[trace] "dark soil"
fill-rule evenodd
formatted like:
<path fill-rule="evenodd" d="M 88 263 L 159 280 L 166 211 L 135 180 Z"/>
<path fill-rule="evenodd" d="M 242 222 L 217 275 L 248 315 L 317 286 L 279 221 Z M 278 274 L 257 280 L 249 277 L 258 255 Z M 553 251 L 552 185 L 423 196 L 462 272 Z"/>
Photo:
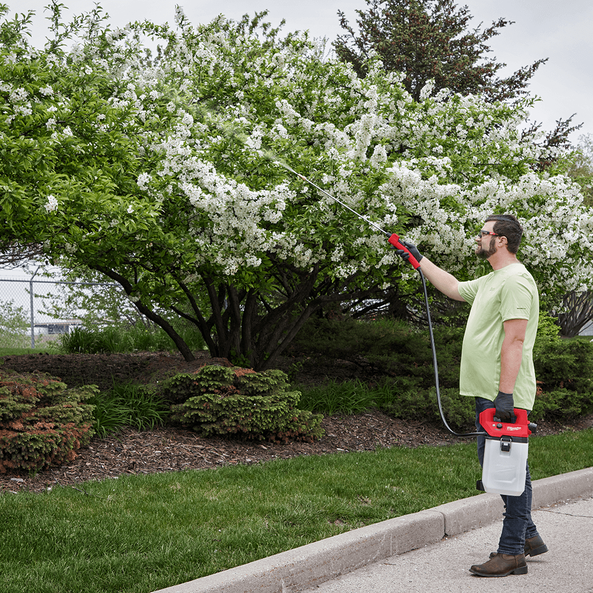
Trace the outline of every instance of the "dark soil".
<path fill-rule="evenodd" d="M 123 474 L 143 474 L 190 469 L 207 469 L 226 465 L 249 464 L 298 456 L 371 450 L 381 447 L 415 447 L 421 445 L 436 446 L 468 441 L 451 436 L 441 425 L 431 422 L 411 422 L 392 418 L 377 410 L 350 416 L 335 415 L 324 418 L 322 425 L 326 436 L 314 443 L 295 442 L 286 444 L 237 440 L 226 438 L 202 438 L 190 430 L 169 426 L 141 432 L 131 429 L 103 438 L 94 437 L 89 446 L 79 451 L 76 459 L 69 464 L 41 471 L 34 475 L 23 472 L 0 474 L 0 491 L 24 491 L 41 492 L 56 485 L 77 487 L 84 481 L 118 477 Z M 157 353 L 94 355 L 81 354 L 61 355 L 42 354 L 0 357 L 3 367 L 22 372 L 42 371 L 59 378 L 70 386 L 96 384 L 104 391 L 117 382 L 155 383 L 177 373 L 195 371 L 206 364 L 230 364 L 224 359 L 211 359 L 207 352 L 200 352 L 194 362 L 186 362 L 177 354 Z M 304 360 L 296 379 L 301 383 L 311 383 L 325 378 L 344 379 L 360 377 L 360 368 L 342 361 L 329 361 L 327 365 L 309 364 Z M 537 434 L 552 434 L 570 430 L 580 430 L 593 427 L 593 415 L 563 425 L 540 423 Z M 293 360 L 287 359 L 278 365 L 286 371 L 293 369 Z"/>

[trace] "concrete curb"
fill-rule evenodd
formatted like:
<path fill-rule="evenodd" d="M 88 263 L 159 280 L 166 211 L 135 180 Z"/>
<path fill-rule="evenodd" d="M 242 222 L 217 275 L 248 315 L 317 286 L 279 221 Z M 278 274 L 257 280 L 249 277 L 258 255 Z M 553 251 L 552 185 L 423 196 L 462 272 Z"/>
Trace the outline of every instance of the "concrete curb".
<path fill-rule="evenodd" d="M 503 506 L 500 496 L 493 494 L 483 494 L 470 498 L 452 502 L 427 510 L 371 525 L 313 543 L 241 566 L 161 590 L 153 593 L 286 593 L 312 587 L 377 561 L 440 541 L 444 536 L 452 536 L 487 525 L 502 517 Z M 540 480 L 533 482 L 533 509 L 539 508 L 593 493 L 593 467 Z"/>

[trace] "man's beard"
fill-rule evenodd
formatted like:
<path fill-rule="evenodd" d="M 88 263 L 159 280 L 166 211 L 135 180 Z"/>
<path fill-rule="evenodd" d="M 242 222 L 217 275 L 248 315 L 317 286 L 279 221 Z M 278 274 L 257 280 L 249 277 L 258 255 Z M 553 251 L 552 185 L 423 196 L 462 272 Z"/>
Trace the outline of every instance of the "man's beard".
<path fill-rule="evenodd" d="M 483 245 L 479 246 L 477 252 L 476 250 L 476 255 L 481 258 L 486 260 L 494 254 L 496 253 L 497 249 L 494 242 L 493 237 L 490 237 L 490 243 L 488 249 L 484 249 Z"/>

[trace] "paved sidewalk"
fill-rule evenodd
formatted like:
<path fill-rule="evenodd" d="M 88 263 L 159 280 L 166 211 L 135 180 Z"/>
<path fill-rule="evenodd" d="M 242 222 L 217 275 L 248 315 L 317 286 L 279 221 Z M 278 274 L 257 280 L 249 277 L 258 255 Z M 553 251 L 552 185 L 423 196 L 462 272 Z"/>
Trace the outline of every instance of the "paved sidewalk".
<path fill-rule="evenodd" d="M 442 593 L 504 592 L 509 593 L 593 593 L 593 467 L 533 482 L 533 519 L 551 551 L 528 561 L 528 575 L 484 579 L 470 575 L 469 566 L 487 561 L 489 553 L 496 550 L 502 523 L 502 501 L 498 495 L 484 494 L 361 528 L 242 566 L 161 590 L 155 593 L 382 593 Z"/>
<path fill-rule="evenodd" d="M 299 591 L 306 593 L 482 593 L 582 593 L 593 591 L 593 564 L 591 560 L 593 553 L 593 496 L 576 502 L 557 505 L 533 512 L 534 520 L 550 551 L 533 558 L 527 558 L 528 574 L 498 578 L 482 578 L 472 575 L 468 570 L 471 565 L 486 563 L 490 552 L 496 549 L 501 529 L 500 522 L 400 555 L 392 557 L 315 587 Z"/>

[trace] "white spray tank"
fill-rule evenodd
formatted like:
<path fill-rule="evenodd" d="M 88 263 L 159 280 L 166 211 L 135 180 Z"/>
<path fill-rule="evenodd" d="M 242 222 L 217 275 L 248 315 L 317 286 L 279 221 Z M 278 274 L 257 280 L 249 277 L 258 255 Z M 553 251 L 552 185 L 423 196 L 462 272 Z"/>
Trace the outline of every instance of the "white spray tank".
<path fill-rule="evenodd" d="M 478 484 L 478 488 L 490 493 L 494 493 L 512 496 L 519 496 L 523 493 L 525 485 L 528 450 L 528 436 L 536 431 L 537 425 L 529 422 L 526 409 L 513 409 L 516 416 L 515 423 L 502 422 L 495 418 L 495 408 L 489 408 L 480 413 L 479 420 L 482 427 L 486 430 L 482 480 Z"/>

